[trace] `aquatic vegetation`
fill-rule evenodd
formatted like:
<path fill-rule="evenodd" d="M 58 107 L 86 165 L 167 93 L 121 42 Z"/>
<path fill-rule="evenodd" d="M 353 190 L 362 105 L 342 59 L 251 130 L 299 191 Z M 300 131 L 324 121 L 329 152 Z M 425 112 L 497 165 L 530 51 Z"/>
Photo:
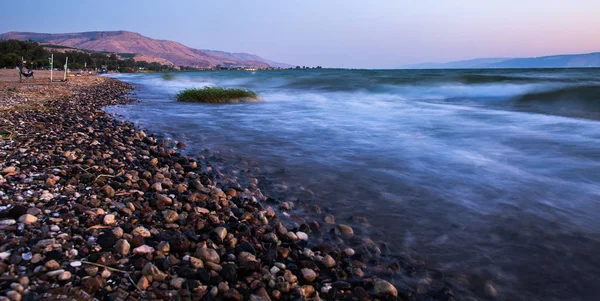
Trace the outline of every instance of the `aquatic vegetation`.
<path fill-rule="evenodd" d="M 184 102 L 220 103 L 235 103 L 252 102 L 263 101 L 255 92 L 244 89 L 240 89 L 216 87 L 210 86 L 212 87 L 196 88 L 191 88 L 180 91 L 176 96 L 176 100 Z"/>

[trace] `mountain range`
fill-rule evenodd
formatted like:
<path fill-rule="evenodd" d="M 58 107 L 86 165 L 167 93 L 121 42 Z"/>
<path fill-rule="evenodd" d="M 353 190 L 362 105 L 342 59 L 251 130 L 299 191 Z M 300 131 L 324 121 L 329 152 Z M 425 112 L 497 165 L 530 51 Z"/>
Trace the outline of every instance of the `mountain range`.
<path fill-rule="evenodd" d="M 595 53 L 579 54 L 555 55 L 549 56 L 522 58 L 482 58 L 469 60 L 457 61 L 445 63 L 425 63 L 401 66 L 402 69 L 455 69 L 478 68 L 568 68 L 591 67 L 600 67 L 600 52 L 593 52 Z"/>
<path fill-rule="evenodd" d="M 256 55 L 244 53 L 232 53 L 221 51 L 195 49 L 173 41 L 153 39 L 134 32 L 124 31 L 94 31 L 92 32 L 66 33 L 53 34 L 49 33 L 17 32 L 11 32 L 0 34 L 0 40 L 14 39 L 23 41 L 30 40 L 37 42 L 72 47 L 90 51 L 135 54 L 134 59 L 146 58 L 146 60 L 161 60 L 177 66 L 187 66 L 205 68 L 214 67 L 218 65 L 230 67 L 254 67 L 258 68 L 273 67 L 280 67 L 284 68 L 291 67 L 291 65 L 280 63 L 265 59 Z"/>

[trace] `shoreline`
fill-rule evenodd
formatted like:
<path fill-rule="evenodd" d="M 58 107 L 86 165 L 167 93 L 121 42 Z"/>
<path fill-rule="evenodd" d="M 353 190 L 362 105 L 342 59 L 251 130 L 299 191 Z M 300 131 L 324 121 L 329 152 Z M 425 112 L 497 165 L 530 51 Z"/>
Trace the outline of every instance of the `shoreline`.
<path fill-rule="evenodd" d="M 226 300 L 313 299 L 344 299 L 350 296 L 364 301 L 374 298 L 410 300 L 411 290 L 399 290 L 388 282 L 372 275 L 367 265 L 370 258 L 352 248 L 339 246 L 363 243 L 347 225 L 334 224 L 328 232 L 317 220 L 308 221 L 294 217 L 291 204 L 264 197 L 256 179 L 245 188 L 214 168 L 210 160 L 201 157 L 197 160 L 180 154 L 166 141 L 145 133 L 130 122 L 120 121 L 100 110 L 105 106 L 132 102 L 126 96 L 132 86 L 115 79 L 104 78 L 90 85 L 70 86 L 70 94 L 25 107 L 0 111 L 1 124 L 12 124 L 0 144 L 0 155 L 7 159 L 0 163 L 0 179 L 2 207 L 0 211 L 0 270 L 5 280 L 1 293 L 14 300 L 26 295 L 52 299 L 60 295 L 75 296 L 80 289 L 89 298 L 126 297 L 168 300 L 179 297 L 195 299 L 206 297 Z M 295 218 L 295 224 L 285 227 L 280 216 Z M 401 265 L 395 264 L 387 273 L 398 274 Z"/>

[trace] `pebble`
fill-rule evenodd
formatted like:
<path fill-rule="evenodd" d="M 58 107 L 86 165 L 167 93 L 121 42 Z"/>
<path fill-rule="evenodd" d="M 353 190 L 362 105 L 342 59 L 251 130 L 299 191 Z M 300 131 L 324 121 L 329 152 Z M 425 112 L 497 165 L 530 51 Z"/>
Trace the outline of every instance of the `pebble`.
<path fill-rule="evenodd" d="M 29 214 L 25 214 L 19 217 L 19 221 L 24 223 L 26 224 L 30 224 L 34 223 L 38 221 L 38 219 L 36 216 Z"/>
<path fill-rule="evenodd" d="M 306 268 L 302 268 L 301 271 L 303 279 L 307 281 L 308 282 L 312 282 L 316 279 L 317 275 L 313 270 Z"/>
<path fill-rule="evenodd" d="M 351 238 L 354 236 L 354 232 L 351 226 L 340 224 L 337 227 L 337 228 L 340 232 L 343 238 Z"/>
<path fill-rule="evenodd" d="M 78 267 L 82 266 L 82 262 L 80 261 L 72 261 L 71 263 L 70 261 L 70 266 L 73 267 Z"/>
<path fill-rule="evenodd" d="M 151 237 L 152 235 L 149 230 L 148 230 L 142 226 L 134 228 L 131 234 L 134 235 L 138 235 L 145 238 Z"/>
<path fill-rule="evenodd" d="M 221 239 L 222 242 L 224 240 L 227 234 L 227 230 L 223 227 L 218 227 L 214 229 L 214 233 Z"/>
<path fill-rule="evenodd" d="M 306 241 L 308 240 L 308 235 L 304 232 L 299 231 L 295 233 L 298 238 L 298 239 Z"/>
<path fill-rule="evenodd" d="M 60 266 L 60 264 L 55 260 L 49 260 L 49 261 L 45 263 L 45 267 L 49 269 L 50 270 L 55 270 L 59 268 Z"/>
<path fill-rule="evenodd" d="M 129 254 L 130 250 L 130 245 L 128 241 L 124 239 L 119 239 L 116 243 L 114 247 L 115 252 L 120 255 L 125 256 Z"/>
<path fill-rule="evenodd" d="M 377 279 L 374 284 L 374 286 L 373 291 L 375 295 L 379 297 L 384 298 L 390 295 L 394 297 L 397 297 L 398 293 L 396 288 L 393 285 L 386 281 L 381 279 Z"/>
<path fill-rule="evenodd" d="M 9 290 L 11 291 L 6 292 L 6 295 L 10 300 L 15 301 L 20 301 L 21 299 L 22 298 L 20 293 L 13 290 Z"/>
<path fill-rule="evenodd" d="M 58 280 L 62 281 L 66 281 L 71 279 L 72 276 L 70 272 L 69 271 L 65 271 L 60 274 L 59 273 Z"/>
<path fill-rule="evenodd" d="M 171 279 L 170 284 L 173 288 L 180 289 L 185 281 L 185 279 L 183 278 L 178 277 Z"/>
<path fill-rule="evenodd" d="M 106 214 L 103 219 L 103 223 L 106 225 L 111 225 L 115 223 L 116 222 L 115 217 L 115 215 L 111 214 Z"/>
<path fill-rule="evenodd" d="M 162 212 L 163 217 L 167 223 L 173 223 L 177 221 L 179 219 L 179 215 L 175 211 L 171 210 L 166 210 Z"/>
<path fill-rule="evenodd" d="M 0 254 L 0 273 L 18 278 L 23 290 L 11 284 L 11 292 L 24 291 L 23 299 L 38 300 L 46 298 L 65 299 L 65 296 L 51 296 L 54 286 L 68 290 L 80 288 L 91 300 L 140 298 L 141 294 L 132 289 L 128 275 L 82 263 L 88 260 L 127 271 L 148 299 L 170 299 L 181 294 L 184 300 L 206 299 L 232 301 L 304 299 L 318 301 L 327 298 L 370 300 L 368 292 L 385 301 L 395 295 L 392 288 L 375 281 L 364 262 L 387 261 L 377 256 L 377 243 L 366 243 L 364 237 L 351 241 L 358 251 L 345 247 L 341 239 L 330 236 L 330 231 L 344 238 L 354 237 L 354 229 L 345 225 L 334 225 L 335 217 L 324 215 L 318 206 L 271 199 L 266 193 L 274 190 L 283 192 L 294 188 L 260 180 L 252 173 L 262 173 L 253 162 L 239 164 L 222 160 L 217 153 L 192 159 L 177 152 L 172 141 L 158 139 L 129 123 L 117 120 L 100 109 L 106 105 L 129 102 L 118 95 L 127 93 L 126 85 L 111 79 L 94 77 L 118 88 L 87 88 L 60 101 L 49 102 L 58 109 L 51 114 L 33 111 L 28 114 L 8 114 L 0 111 L 0 124 L 9 121 L 23 137 L 38 137 L 12 141 L 10 145 L 0 141 L 0 152 L 7 157 L 0 165 L 3 171 L 9 165 L 15 168 L 6 178 L 0 177 L 0 197 L 11 205 L 1 207 L 0 229 L 7 244 Z M 316 244 L 307 247 L 308 236 Z M 304 209 L 317 216 L 304 216 Z M 9 293 L 5 284 L 3 294 Z"/>
<path fill-rule="evenodd" d="M 336 262 L 333 257 L 332 257 L 328 254 L 321 259 L 321 263 L 326 267 L 328 268 L 332 268 L 332 267 L 336 266 Z"/>
<path fill-rule="evenodd" d="M 209 262 L 218 263 L 220 262 L 220 257 L 217 252 L 213 249 L 207 248 L 199 248 L 196 252 L 196 256 L 198 257 L 205 262 Z"/>
<path fill-rule="evenodd" d="M 151 247 L 147 245 L 142 245 L 142 246 L 135 248 L 133 251 L 134 254 L 150 254 L 154 252 L 154 248 Z"/>

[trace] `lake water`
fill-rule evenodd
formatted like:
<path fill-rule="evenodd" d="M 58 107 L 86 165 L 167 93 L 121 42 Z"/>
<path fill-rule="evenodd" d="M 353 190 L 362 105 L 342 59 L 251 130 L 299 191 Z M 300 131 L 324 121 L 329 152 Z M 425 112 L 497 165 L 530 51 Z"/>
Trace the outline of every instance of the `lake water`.
<path fill-rule="evenodd" d="M 598 300 L 600 295 L 600 90 L 600 69 L 547 70 L 309 70 L 174 73 L 173 78 L 155 74 L 115 75 L 120 79 L 138 86 L 136 95 L 142 102 L 108 109 L 143 126 L 185 141 L 191 154 L 199 153 L 205 148 L 257 162 L 270 181 L 313 191 L 312 201 L 335 213 L 336 219 L 355 225 L 358 232 L 387 243 L 391 256 L 409 256 L 443 272 L 445 281 L 454 285 L 458 301 L 471 296 L 479 301 L 491 298 L 485 288 L 489 283 L 496 288 L 499 300 Z M 248 88 L 258 92 L 266 102 L 234 105 L 212 105 L 175 102 L 174 95 L 181 89 L 209 85 Z M 353 223 L 356 216 L 366 217 L 369 227 Z"/>

